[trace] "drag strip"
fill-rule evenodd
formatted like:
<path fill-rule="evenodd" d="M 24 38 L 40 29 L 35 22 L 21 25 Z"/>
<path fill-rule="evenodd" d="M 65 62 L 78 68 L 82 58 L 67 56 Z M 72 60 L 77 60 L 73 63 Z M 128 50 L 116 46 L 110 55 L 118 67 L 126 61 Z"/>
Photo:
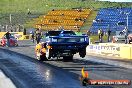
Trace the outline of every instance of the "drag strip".
<path fill-rule="evenodd" d="M 1 54 L 0 59 L 1 57 L 0 62 L 1 67 L 0 68 L 4 71 L 7 76 L 11 78 L 11 79 L 17 87 L 18 88 L 83 88 L 79 80 L 79 75 L 73 72 L 66 69 L 62 69 L 64 68 L 60 65 L 57 66 L 57 64 L 61 63 L 64 63 L 61 61 L 54 61 L 40 62 L 36 60 L 35 59 L 28 56 L 23 55 L 19 53 L 13 52 L 9 50 L 5 49 L 0 49 Z M 114 87 L 108 86 L 87 86 L 87 88 L 112 88 Z M 66 63 L 68 63 L 69 62 L 65 62 L 64 67 Z M 54 63 L 58 63 L 56 64 L 52 64 Z M 79 71 L 78 71 L 79 73 L 81 72 Z M 62 67 L 57 67 L 60 66 Z"/>
<path fill-rule="evenodd" d="M 48 66 L 47 65 L 37 61 L 34 59 L 30 57 L 29 59 L 29 57 L 14 53 L 7 50 L 0 49 L 0 54 L 1 54 L 0 58 L 1 69 L 11 78 L 18 88 L 81 88 L 81 86 L 78 80 L 73 79 L 71 75 L 66 73 L 59 69 L 55 69 Z"/>
<path fill-rule="evenodd" d="M 23 45 L 21 45 L 18 47 L 8 47 L 10 48 L 5 47 L 0 49 L 1 57 L 2 58 L 5 60 L 9 60 L 10 65 L 12 62 L 13 66 L 13 67 L 3 63 L 9 61 L 3 61 L 5 62 L 0 61 L 4 68 L 8 69 L 10 72 L 11 73 L 6 72 L 4 72 L 10 75 L 8 76 L 13 77 L 10 74 L 10 73 L 14 74 L 12 75 L 18 78 L 13 78 L 16 80 L 20 79 L 19 80 L 18 82 L 14 82 L 16 85 L 16 83 L 21 84 L 19 88 L 36 88 L 37 85 L 37 88 L 82 88 L 78 78 L 81 73 L 82 66 L 83 67 L 85 67 L 85 71 L 86 69 L 89 73 L 89 77 L 92 79 L 128 79 L 132 80 L 132 75 L 131 77 L 132 72 L 131 70 L 120 67 L 116 67 L 116 66 L 99 63 L 92 61 L 85 60 L 81 59 L 77 54 L 74 58 L 74 60 L 73 62 L 69 62 L 57 61 L 56 60 L 40 62 L 35 59 L 34 52 L 34 45 L 32 44 L 29 45 L 29 41 L 21 41 Z M 125 86 L 89 86 L 86 88 L 131 88 L 131 86 L 123 85 Z M 52 77 L 48 80 L 46 80 L 46 78 L 45 74 L 49 73 L 49 70 L 52 75 Z M 91 59 L 96 57 L 86 56 L 86 58 L 90 58 Z M 20 87 L 23 86 L 25 87 Z"/>

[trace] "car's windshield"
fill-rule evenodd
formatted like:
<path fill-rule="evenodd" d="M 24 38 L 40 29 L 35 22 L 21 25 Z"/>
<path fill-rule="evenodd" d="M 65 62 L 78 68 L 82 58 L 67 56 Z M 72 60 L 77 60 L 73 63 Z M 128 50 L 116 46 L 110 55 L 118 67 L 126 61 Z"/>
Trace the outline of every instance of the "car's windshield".
<path fill-rule="evenodd" d="M 63 34 L 74 35 L 76 34 L 72 31 L 63 31 Z"/>
<path fill-rule="evenodd" d="M 59 35 L 61 31 L 48 31 L 46 34 L 46 36 L 59 36 Z"/>

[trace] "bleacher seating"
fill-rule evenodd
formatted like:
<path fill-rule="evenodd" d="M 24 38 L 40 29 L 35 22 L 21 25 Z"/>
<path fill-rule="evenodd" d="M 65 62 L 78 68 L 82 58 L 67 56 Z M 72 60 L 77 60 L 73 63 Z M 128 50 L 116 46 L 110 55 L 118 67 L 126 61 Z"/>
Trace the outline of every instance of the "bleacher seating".
<path fill-rule="evenodd" d="M 118 30 L 119 32 L 119 30 L 123 30 L 126 25 L 127 27 L 127 13 L 129 13 L 128 16 L 128 30 L 131 30 L 132 28 L 132 8 L 102 8 L 98 13 L 94 21 L 93 22 L 93 23 L 90 29 L 92 32 L 96 32 L 97 34 L 97 30 L 100 28 L 104 31 L 106 32 L 109 27 L 111 31 L 112 29 L 112 32 L 114 32 Z M 119 24 L 117 23 L 122 22 L 126 24 Z"/>
<path fill-rule="evenodd" d="M 85 21 L 89 15 L 91 11 L 91 9 L 83 9 L 79 10 L 75 9 L 77 10 L 55 10 L 49 11 L 47 15 L 40 16 L 39 18 L 35 19 L 37 21 L 35 25 L 36 29 L 37 28 L 41 26 L 42 29 L 47 30 L 59 29 L 59 27 L 63 27 L 64 29 L 71 30 L 76 30 L 80 28 L 82 25 L 83 27 L 83 25 Z"/>

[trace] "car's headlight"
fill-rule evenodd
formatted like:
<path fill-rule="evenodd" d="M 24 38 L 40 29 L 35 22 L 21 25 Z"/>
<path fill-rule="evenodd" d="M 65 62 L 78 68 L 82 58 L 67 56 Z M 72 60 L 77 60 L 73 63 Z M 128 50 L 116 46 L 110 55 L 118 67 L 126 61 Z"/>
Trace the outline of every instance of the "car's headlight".
<path fill-rule="evenodd" d="M 85 40 L 84 39 L 86 38 L 82 38 L 81 37 L 80 42 L 84 42 Z"/>

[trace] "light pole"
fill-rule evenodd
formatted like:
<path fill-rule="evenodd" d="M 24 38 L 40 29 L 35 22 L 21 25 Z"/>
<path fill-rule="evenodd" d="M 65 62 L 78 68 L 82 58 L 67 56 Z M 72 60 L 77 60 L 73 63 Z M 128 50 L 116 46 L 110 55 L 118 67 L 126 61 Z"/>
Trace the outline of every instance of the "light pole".
<path fill-rule="evenodd" d="M 128 28 L 128 15 L 131 13 L 126 13 L 127 19 L 126 17 L 127 21 L 127 30 Z"/>
<path fill-rule="evenodd" d="M 10 24 L 12 24 L 12 15 L 10 13 L 9 20 Z"/>

